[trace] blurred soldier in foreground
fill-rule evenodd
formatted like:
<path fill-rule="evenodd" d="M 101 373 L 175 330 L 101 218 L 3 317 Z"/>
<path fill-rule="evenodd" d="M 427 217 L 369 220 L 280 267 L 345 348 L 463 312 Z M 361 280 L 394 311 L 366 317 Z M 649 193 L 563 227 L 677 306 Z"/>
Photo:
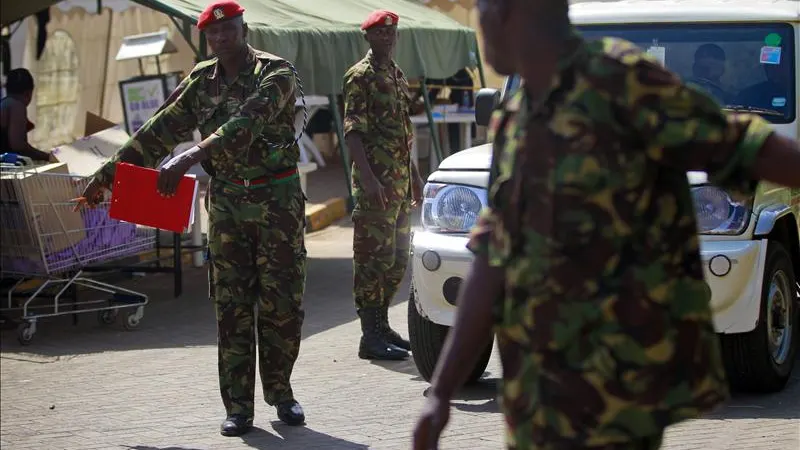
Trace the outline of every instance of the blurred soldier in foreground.
<path fill-rule="evenodd" d="M 760 116 L 723 114 L 714 98 L 689 87 L 630 42 L 609 38 L 587 43 L 569 22 L 567 0 L 478 0 L 487 59 L 500 75 L 520 74 L 523 86 L 507 98 L 492 118 L 490 137 L 494 145 L 488 204 L 468 244 L 476 258 L 459 294 L 457 316 L 437 365 L 426 405 L 414 433 L 415 450 L 434 448 L 448 419 L 451 398 L 475 365 L 479 352 L 496 331 L 503 369 L 501 396 L 509 449 L 659 449 L 667 426 L 704 414 L 727 401 L 729 394 L 700 260 L 697 230 L 686 171 L 706 171 L 714 184 L 745 197 L 752 196 L 758 179 L 800 188 L 800 151 L 796 142 L 779 135 Z"/>

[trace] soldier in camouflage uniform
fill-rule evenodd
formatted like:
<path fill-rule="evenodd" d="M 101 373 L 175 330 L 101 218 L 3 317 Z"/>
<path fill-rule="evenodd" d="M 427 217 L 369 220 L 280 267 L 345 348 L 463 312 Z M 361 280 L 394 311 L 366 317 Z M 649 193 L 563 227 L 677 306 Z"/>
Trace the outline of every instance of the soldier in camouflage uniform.
<path fill-rule="evenodd" d="M 420 103 L 412 99 L 407 81 L 402 71 L 392 59 L 397 37 L 398 16 L 390 11 L 380 10 L 372 13 L 363 23 L 361 27 L 371 48 L 366 57 L 351 67 L 344 76 L 344 129 L 347 145 L 352 156 L 352 190 L 355 204 L 352 216 L 354 223 L 354 297 L 363 332 L 359 347 L 359 357 L 366 359 L 394 360 L 407 358 L 411 345 L 388 325 L 388 308 L 404 276 L 409 259 L 410 227 L 409 215 L 412 204 L 421 200 L 423 183 L 410 156 L 413 127 L 409 116 L 419 111 Z"/>
<path fill-rule="evenodd" d="M 243 8 L 231 0 L 209 5 L 197 21 L 217 57 L 198 64 L 169 97 L 159 111 L 140 128 L 114 157 L 97 172 L 83 196 L 94 200 L 101 189 L 112 187 L 116 162 L 127 162 L 153 168 L 180 143 L 191 139 L 192 131 L 197 128 L 205 138 L 201 143 L 168 161 L 161 170 L 157 189 L 164 195 L 173 195 L 179 181 L 189 168 L 200 162 L 212 178 L 208 187 L 210 296 L 214 302 L 218 324 L 219 369 L 220 389 L 227 415 L 220 432 L 227 436 L 240 435 L 250 429 L 254 414 L 256 343 L 259 351 L 259 368 L 266 402 L 276 407 L 279 418 L 290 425 L 304 424 L 304 412 L 293 396 L 290 378 L 299 349 L 304 312 L 302 307 L 306 270 L 306 251 L 304 241 L 305 196 L 301 189 L 296 165 L 300 154 L 294 138 L 295 96 L 297 92 L 296 73 L 290 63 L 274 55 L 253 49 L 246 42 L 247 27 L 243 20 Z"/>
<path fill-rule="evenodd" d="M 751 197 L 758 178 L 789 186 L 800 186 L 800 151 L 796 142 L 774 133 L 769 124 L 758 116 L 727 116 L 708 95 L 687 86 L 633 44 L 612 38 L 587 43 L 570 25 L 567 0 L 479 0 L 487 59 L 501 75 L 521 74 L 523 85 L 496 110 L 489 129 L 493 147 L 488 206 L 468 242 L 476 258 L 459 296 L 457 316 L 438 363 L 426 406 L 414 432 L 414 449 L 433 449 L 448 418 L 450 399 L 473 367 L 494 326 L 504 371 L 500 392 L 508 449 L 658 449 L 666 426 L 706 413 L 728 399 L 728 388 L 709 306 L 710 292 L 704 281 L 694 213 L 686 171 L 707 170 L 712 183 Z"/>

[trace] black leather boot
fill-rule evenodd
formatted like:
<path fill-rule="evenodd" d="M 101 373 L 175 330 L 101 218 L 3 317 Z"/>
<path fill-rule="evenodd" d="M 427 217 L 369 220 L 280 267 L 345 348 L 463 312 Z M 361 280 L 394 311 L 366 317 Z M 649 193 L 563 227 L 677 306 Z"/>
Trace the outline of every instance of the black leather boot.
<path fill-rule="evenodd" d="M 407 351 L 411 351 L 410 341 L 403 339 L 401 335 L 391 328 L 388 319 L 388 306 L 381 308 L 380 312 L 381 314 L 381 319 L 380 323 L 382 332 L 385 340 L 390 344 Z"/>
<path fill-rule="evenodd" d="M 406 350 L 393 345 L 386 341 L 381 328 L 381 315 L 380 308 L 366 308 L 358 311 L 361 321 L 362 335 L 359 347 L 359 357 L 362 359 L 385 360 L 402 360 L 408 358 L 409 354 Z"/>
<path fill-rule="evenodd" d="M 220 433 L 224 436 L 239 436 L 245 434 L 252 428 L 253 420 L 251 417 L 246 417 L 242 415 L 231 415 L 222 423 Z"/>
<path fill-rule="evenodd" d="M 295 399 L 278 404 L 276 407 L 278 418 L 289 426 L 299 426 L 305 424 L 305 417 L 303 409 Z"/>

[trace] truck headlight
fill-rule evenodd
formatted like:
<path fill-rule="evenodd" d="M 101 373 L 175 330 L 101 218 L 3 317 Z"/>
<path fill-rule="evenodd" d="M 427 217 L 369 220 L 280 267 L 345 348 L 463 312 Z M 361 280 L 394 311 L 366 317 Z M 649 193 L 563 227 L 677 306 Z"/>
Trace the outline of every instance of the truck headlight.
<path fill-rule="evenodd" d="M 424 228 L 431 231 L 445 233 L 466 233 L 476 224 L 479 214 L 487 202 L 487 193 L 485 189 L 461 185 L 455 185 L 435 183 L 426 183 L 424 190 L 424 198 L 422 208 L 422 223 Z"/>
<path fill-rule="evenodd" d="M 724 234 L 733 235 L 740 234 L 747 226 L 751 208 L 745 204 L 736 202 L 722 189 L 712 186 L 701 186 L 692 188 L 692 192 L 699 234 Z"/>

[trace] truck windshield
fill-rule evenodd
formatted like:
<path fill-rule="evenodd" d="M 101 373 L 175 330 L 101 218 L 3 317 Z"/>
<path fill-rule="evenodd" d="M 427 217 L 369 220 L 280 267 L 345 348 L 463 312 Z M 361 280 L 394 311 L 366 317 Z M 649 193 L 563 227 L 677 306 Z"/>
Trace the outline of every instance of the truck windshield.
<path fill-rule="evenodd" d="M 645 24 L 584 25 L 576 27 L 588 41 L 604 37 L 617 37 L 634 43 L 664 63 L 667 68 L 682 77 L 685 82 L 707 92 L 728 111 L 757 113 L 772 123 L 792 123 L 795 119 L 795 104 L 797 100 L 796 84 L 795 37 L 792 25 L 783 23 L 736 24 L 732 23 L 714 24 L 693 23 L 689 24 Z M 519 84 L 519 77 L 515 75 L 506 80 L 505 92 L 513 91 Z"/>
<path fill-rule="evenodd" d="M 794 121 L 797 96 L 795 89 L 795 40 L 793 27 L 786 23 L 723 23 L 715 24 L 693 23 L 689 24 L 626 24 L 578 26 L 585 38 L 590 40 L 606 36 L 620 38 L 634 43 L 661 61 L 668 69 L 682 77 L 684 81 L 707 92 L 728 110 L 757 113 L 773 123 L 789 123 Z"/>

